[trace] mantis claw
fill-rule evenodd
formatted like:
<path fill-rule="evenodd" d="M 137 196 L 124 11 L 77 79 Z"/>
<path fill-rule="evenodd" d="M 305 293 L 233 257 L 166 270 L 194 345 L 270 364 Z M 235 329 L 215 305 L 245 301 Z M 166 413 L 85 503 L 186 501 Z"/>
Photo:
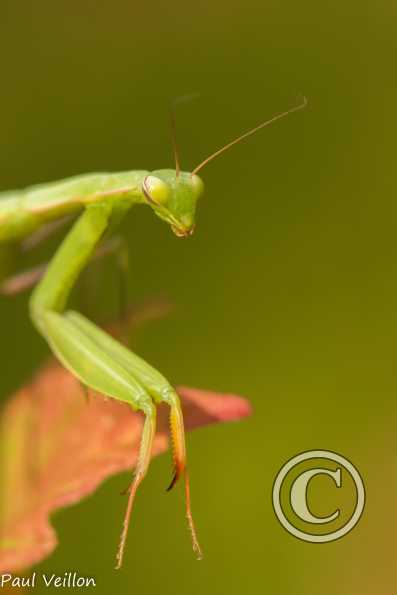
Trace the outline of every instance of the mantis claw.
<path fill-rule="evenodd" d="M 175 484 L 179 478 L 179 476 L 176 470 L 174 472 L 170 483 L 166 489 L 167 492 L 171 491 Z"/>
<path fill-rule="evenodd" d="M 189 476 L 186 465 L 186 457 L 185 438 L 183 416 L 178 396 L 176 394 L 171 397 L 169 404 L 171 408 L 170 417 L 170 426 L 174 466 L 174 474 L 170 484 L 166 491 L 170 491 L 181 476 L 184 475 L 185 499 L 185 512 L 191 537 L 193 550 L 199 560 L 203 557 L 202 551 L 198 539 L 194 523 L 191 509 L 190 486 Z"/>

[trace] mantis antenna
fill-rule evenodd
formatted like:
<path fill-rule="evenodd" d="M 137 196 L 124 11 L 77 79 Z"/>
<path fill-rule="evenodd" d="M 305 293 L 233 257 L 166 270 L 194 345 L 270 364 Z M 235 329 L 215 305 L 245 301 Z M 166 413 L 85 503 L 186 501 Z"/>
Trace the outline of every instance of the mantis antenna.
<path fill-rule="evenodd" d="M 178 147 L 177 140 L 176 129 L 176 125 L 175 110 L 177 105 L 181 103 L 189 102 L 195 99 L 200 95 L 197 93 L 191 93 L 175 98 L 173 101 L 170 108 L 171 135 L 175 165 L 176 178 L 178 178 L 180 174 L 180 167 Z"/>
<path fill-rule="evenodd" d="M 278 114 L 274 116 L 270 119 L 262 123 L 238 137 L 233 140 L 225 145 L 221 148 L 216 151 L 208 157 L 197 166 L 196 166 L 192 172 L 192 176 L 196 174 L 206 165 L 215 158 L 221 154 L 226 151 L 234 145 L 237 144 L 248 137 L 252 135 L 261 129 L 280 119 L 281 119 L 290 114 L 301 109 L 305 108 L 308 102 L 306 97 L 304 95 L 302 102 L 294 107 L 288 110 Z"/>
<path fill-rule="evenodd" d="M 178 151 L 176 136 L 176 124 L 175 120 L 174 105 L 170 110 L 171 133 L 173 150 L 174 155 L 175 165 L 176 178 L 178 178 L 180 174 L 180 167 Z"/>

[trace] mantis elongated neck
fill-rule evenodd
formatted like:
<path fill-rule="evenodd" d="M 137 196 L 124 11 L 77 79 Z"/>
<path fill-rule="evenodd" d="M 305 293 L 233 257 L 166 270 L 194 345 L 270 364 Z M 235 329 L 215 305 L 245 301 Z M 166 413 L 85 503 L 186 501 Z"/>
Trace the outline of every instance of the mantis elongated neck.
<path fill-rule="evenodd" d="M 42 184 L 11 192 L 0 194 L 0 241 L 5 241 L 21 239 L 32 233 L 46 223 L 80 211 L 87 205 L 97 202 L 109 202 L 123 204 L 127 208 L 133 205 L 146 202 L 142 190 L 142 183 L 148 172 L 144 169 L 124 172 L 110 173 L 95 173 L 72 177 L 54 183 Z"/>

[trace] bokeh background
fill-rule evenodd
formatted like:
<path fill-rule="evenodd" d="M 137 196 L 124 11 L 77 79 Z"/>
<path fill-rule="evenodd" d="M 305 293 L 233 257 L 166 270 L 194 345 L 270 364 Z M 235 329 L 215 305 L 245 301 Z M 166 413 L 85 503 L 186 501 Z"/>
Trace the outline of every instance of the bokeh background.
<path fill-rule="evenodd" d="M 92 171 L 159 168 L 173 165 L 167 111 L 172 98 L 196 91 L 200 98 L 178 108 L 178 134 L 183 168 L 189 169 L 227 140 L 270 116 L 293 105 L 302 92 L 309 98 L 309 107 L 259 134 L 202 170 L 207 190 L 199 205 L 196 235 L 181 242 L 147 209 L 135 209 L 123 225 L 131 251 L 130 299 L 166 294 L 175 305 L 172 317 L 148 327 L 137 338 L 137 350 L 175 382 L 248 396 L 254 407 L 253 417 L 240 423 L 201 429 L 188 437 L 195 515 L 206 557 L 199 564 L 192 555 L 182 513 L 182 491 L 164 495 L 171 465 L 166 454 L 154 460 L 138 501 L 123 571 L 113 572 L 114 554 L 126 501 L 118 496 L 127 476 L 110 479 L 90 498 L 53 516 L 61 543 L 55 553 L 35 570 L 43 572 L 77 571 L 97 578 L 96 593 L 121 592 L 176 594 L 265 593 L 288 595 L 396 593 L 395 516 L 397 452 L 396 351 L 396 118 L 397 90 L 395 69 L 396 7 L 391 2 L 258 2 L 138 2 L 119 0 L 108 2 L 41 1 L 33 3 L 3 0 L 0 9 L 0 183 L 3 190 Z M 271 487 L 277 471 L 289 457 L 311 448 L 333 449 L 351 459 L 363 474 L 368 502 L 360 524 L 345 538 L 323 546 L 297 541 L 282 529 L 271 508 Z M 49 351 L 28 320 L 26 294 L 10 300 L 1 297 L 1 395 L 3 399 L 27 380 Z M 115 309 L 114 270 L 110 261 L 105 262 L 92 316 L 111 316 Z M 317 484 L 317 510 L 326 514 L 334 509 L 327 484 Z M 51 243 L 28 258 L 30 264 L 50 255 L 55 245 Z"/>

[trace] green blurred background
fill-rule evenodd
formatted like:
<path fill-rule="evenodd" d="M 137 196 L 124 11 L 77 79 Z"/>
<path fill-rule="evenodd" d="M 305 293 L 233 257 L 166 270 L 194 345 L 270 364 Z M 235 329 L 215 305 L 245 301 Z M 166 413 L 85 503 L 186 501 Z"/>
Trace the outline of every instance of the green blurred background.
<path fill-rule="evenodd" d="M 3 0 L 0 7 L 1 129 L 0 185 L 7 189 L 92 171 L 159 168 L 173 165 L 167 111 L 170 99 L 195 91 L 200 98 L 177 109 L 181 165 L 188 170 L 224 142 L 266 118 L 293 105 L 301 92 L 309 97 L 309 107 L 259 134 L 202 170 L 207 192 L 199 204 L 196 235 L 181 242 L 147 209 L 135 209 L 123 225 L 131 250 L 130 295 L 134 299 L 163 294 L 176 305 L 173 315 L 138 334 L 137 350 L 176 383 L 247 395 L 254 407 L 253 417 L 238 424 L 201 429 L 188 437 L 195 517 L 206 558 L 198 564 L 192 555 L 182 513 L 182 492 L 163 494 L 171 469 L 168 455 L 155 459 L 138 500 L 123 571 L 113 572 L 114 557 L 125 501 L 118 496 L 127 476 L 112 478 L 89 499 L 53 516 L 61 543 L 53 555 L 36 569 L 41 572 L 77 571 L 97 578 L 96 592 L 187 593 L 266 593 L 287 595 L 395 593 L 396 411 L 396 258 L 395 155 L 397 87 L 395 69 L 396 7 L 391 3 L 283 1 L 137 3 L 125 0 L 107 2 L 41 1 L 33 3 Z M 271 508 L 271 487 L 277 471 L 289 457 L 312 448 L 332 449 L 351 459 L 361 472 L 367 489 L 367 506 L 360 523 L 351 534 L 331 544 L 313 545 L 296 540 L 281 528 Z M 28 320 L 26 295 L 1 301 L 2 399 L 24 382 L 49 353 Z M 116 300 L 110 288 L 116 275 L 109 262 L 103 265 L 99 310 L 111 316 Z M 319 484 L 318 506 L 324 505 Z"/>

